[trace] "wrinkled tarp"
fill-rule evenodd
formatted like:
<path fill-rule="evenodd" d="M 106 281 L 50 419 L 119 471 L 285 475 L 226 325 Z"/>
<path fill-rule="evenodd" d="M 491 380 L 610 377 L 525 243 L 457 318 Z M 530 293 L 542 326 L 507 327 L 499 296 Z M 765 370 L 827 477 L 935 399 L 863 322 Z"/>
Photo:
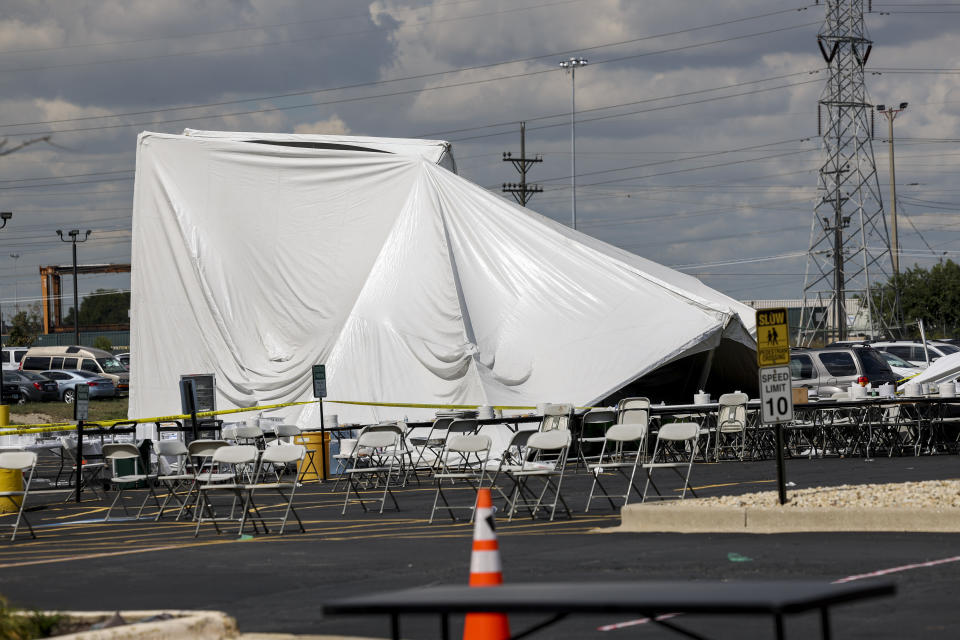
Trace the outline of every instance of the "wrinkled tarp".
<path fill-rule="evenodd" d="M 717 347 L 725 339 L 755 349 L 753 310 L 685 275 L 607 244 L 509 202 L 437 165 L 452 156 L 447 142 L 188 131 L 189 135 L 142 133 L 138 140 L 133 219 L 130 417 L 166 415 L 179 410 L 178 378 L 184 373 L 215 373 L 218 409 L 311 400 L 311 365 L 326 362 L 330 400 L 444 404 L 534 405 L 548 401 L 590 404 L 669 362 Z M 369 422 L 384 418 L 431 417 L 434 410 L 327 405 L 344 422 Z M 277 412 L 302 426 L 320 426 L 315 404 Z"/>

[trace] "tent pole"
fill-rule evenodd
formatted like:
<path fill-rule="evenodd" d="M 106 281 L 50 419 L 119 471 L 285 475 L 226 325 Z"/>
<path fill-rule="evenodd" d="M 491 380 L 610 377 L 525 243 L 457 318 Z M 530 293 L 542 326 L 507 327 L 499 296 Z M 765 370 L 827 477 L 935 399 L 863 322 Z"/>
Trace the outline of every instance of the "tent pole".
<path fill-rule="evenodd" d="M 711 370 L 714 357 L 716 350 L 716 346 L 707 353 L 707 357 L 698 382 L 697 390 L 703 390 L 707 381 Z"/>

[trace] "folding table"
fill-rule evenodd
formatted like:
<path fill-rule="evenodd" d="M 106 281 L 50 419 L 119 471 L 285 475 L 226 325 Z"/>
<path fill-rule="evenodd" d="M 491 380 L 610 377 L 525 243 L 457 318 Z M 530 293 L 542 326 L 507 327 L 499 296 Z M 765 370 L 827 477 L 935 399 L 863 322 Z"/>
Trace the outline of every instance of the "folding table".
<path fill-rule="evenodd" d="M 548 614 L 548 619 L 514 635 L 519 638 L 556 623 L 572 614 L 620 614 L 645 616 L 653 623 L 691 638 L 705 637 L 687 630 L 674 619 L 657 619 L 665 614 L 747 615 L 766 614 L 774 618 L 775 638 L 784 639 L 784 615 L 811 611 L 820 611 L 821 638 L 830 640 L 829 609 L 835 605 L 896 594 L 894 583 L 885 581 L 862 581 L 840 584 L 804 580 L 731 582 L 697 581 L 565 582 L 561 583 L 518 583 L 482 588 L 459 585 L 442 585 L 371 594 L 335 600 L 323 605 L 323 615 L 381 614 L 390 616 L 392 638 L 400 640 L 399 616 L 410 614 L 432 614 L 440 616 L 442 639 L 450 638 L 449 615 L 471 612 L 492 612 L 534 614 Z"/>

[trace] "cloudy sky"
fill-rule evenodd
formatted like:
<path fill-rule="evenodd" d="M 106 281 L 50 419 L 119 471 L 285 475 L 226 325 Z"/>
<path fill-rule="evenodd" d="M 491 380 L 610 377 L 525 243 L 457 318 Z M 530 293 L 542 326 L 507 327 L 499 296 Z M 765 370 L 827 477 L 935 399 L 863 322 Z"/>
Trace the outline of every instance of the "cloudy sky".
<path fill-rule="evenodd" d="M 0 159 L 0 209 L 15 215 L 0 235 L 0 300 L 4 312 L 40 297 L 38 265 L 70 263 L 70 247 L 57 239 L 56 229 L 92 229 L 90 240 L 80 247 L 80 263 L 129 262 L 136 135 L 143 130 L 180 132 L 185 128 L 441 138 L 452 142 L 461 175 L 493 190 L 519 177 L 501 153 L 519 153 L 519 121 L 527 122 L 527 152 L 543 154 L 527 178 L 544 187 L 528 206 L 561 222 L 571 220 L 570 76 L 557 65 L 564 58 L 583 55 L 590 63 L 576 72 L 578 227 L 581 231 L 692 274 L 737 299 L 800 298 L 819 166 L 824 157 L 817 135 L 817 102 L 827 75 L 815 39 L 824 17 L 824 6 L 784 0 L 366 0 L 4 0 L 0 2 L 0 135 L 6 140 Z M 867 77 L 869 95 L 876 103 L 911 103 L 895 124 L 902 264 L 925 264 L 960 254 L 960 194 L 953 178 L 960 163 L 960 47 L 956 47 L 960 2 L 908 2 L 875 2 L 865 22 L 874 44 Z M 883 201 L 890 200 L 887 146 L 878 120 L 875 150 Z M 83 277 L 80 295 L 101 287 L 129 288 L 126 276 Z"/>

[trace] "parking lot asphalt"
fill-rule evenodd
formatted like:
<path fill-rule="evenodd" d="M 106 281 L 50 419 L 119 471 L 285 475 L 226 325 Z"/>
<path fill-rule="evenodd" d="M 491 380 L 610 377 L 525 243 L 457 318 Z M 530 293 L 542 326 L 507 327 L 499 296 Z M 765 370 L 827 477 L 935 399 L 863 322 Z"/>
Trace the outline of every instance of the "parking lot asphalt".
<path fill-rule="evenodd" d="M 39 537 L 0 543 L 0 593 L 18 605 L 50 609 L 192 608 L 222 610 L 237 618 L 241 630 L 308 634 L 335 633 L 375 637 L 388 636 L 388 620 L 374 616 L 323 618 L 320 605 L 331 598 L 413 586 L 467 583 L 473 526 L 438 513 L 435 524 L 427 523 L 434 490 L 426 480 L 397 491 L 400 512 L 365 513 L 355 504 L 342 516 L 343 490 L 313 483 L 300 487 L 295 503 L 308 532 L 237 537 L 236 526 L 220 536 L 207 524 L 194 539 L 194 523 L 171 520 L 101 522 L 108 503 L 91 497 L 78 505 L 43 496 L 28 504 L 43 507 L 28 513 Z M 886 570 L 899 589 L 895 598 L 837 607 L 833 619 L 834 635 L 845 638 L 954 638 L 960 629 L 960 615 L 952 597 L 960 587 L 959 534 L 850 533 L 784 534 L 675 534 L 597 533 L 620 523 L 618 511 L 600 501 L 583 513 L 590 478 L 582 471 L 565 479 L 563 488 L 574 517 L 554 520 L 498 517 L 497 528 L 506 582 L 672 579 L 693 580 L 780 579 L 875 579 L 866 576 Z M 787 479 L 799 487 L 957 478 L 960 461 L 955 455 L 914 458 L 788 460 Z M 701 497 L 774 489 L 774 462 L 696 464 L 691 482 Z M 673 637 L 672 632 L 622 616 L 578 616 L 531 636 L 547 638 Z M 718 638 L 774 637 L 770 619 L 684 616 L 674 621 L 695 632 Z M 435 620 L 415 618 L 403 621 L 403 636 L 410 638 L 440 637 Z M 806 637 L 819 634 L 818 619 L 812 614 L 787 619 L 787 637 Z M 515 633 L 537 619 L 519 617 L 510 619 Z M 263 498 L 265 514 L 279 512 L 278 500 Z M 139 506 L 143 491 L 128 491 L 125 502 Z M 598 628 L 624 622 L 631 624 L 608 632 Z M 665 493 L 679 488 L 664 484 Z"/>

